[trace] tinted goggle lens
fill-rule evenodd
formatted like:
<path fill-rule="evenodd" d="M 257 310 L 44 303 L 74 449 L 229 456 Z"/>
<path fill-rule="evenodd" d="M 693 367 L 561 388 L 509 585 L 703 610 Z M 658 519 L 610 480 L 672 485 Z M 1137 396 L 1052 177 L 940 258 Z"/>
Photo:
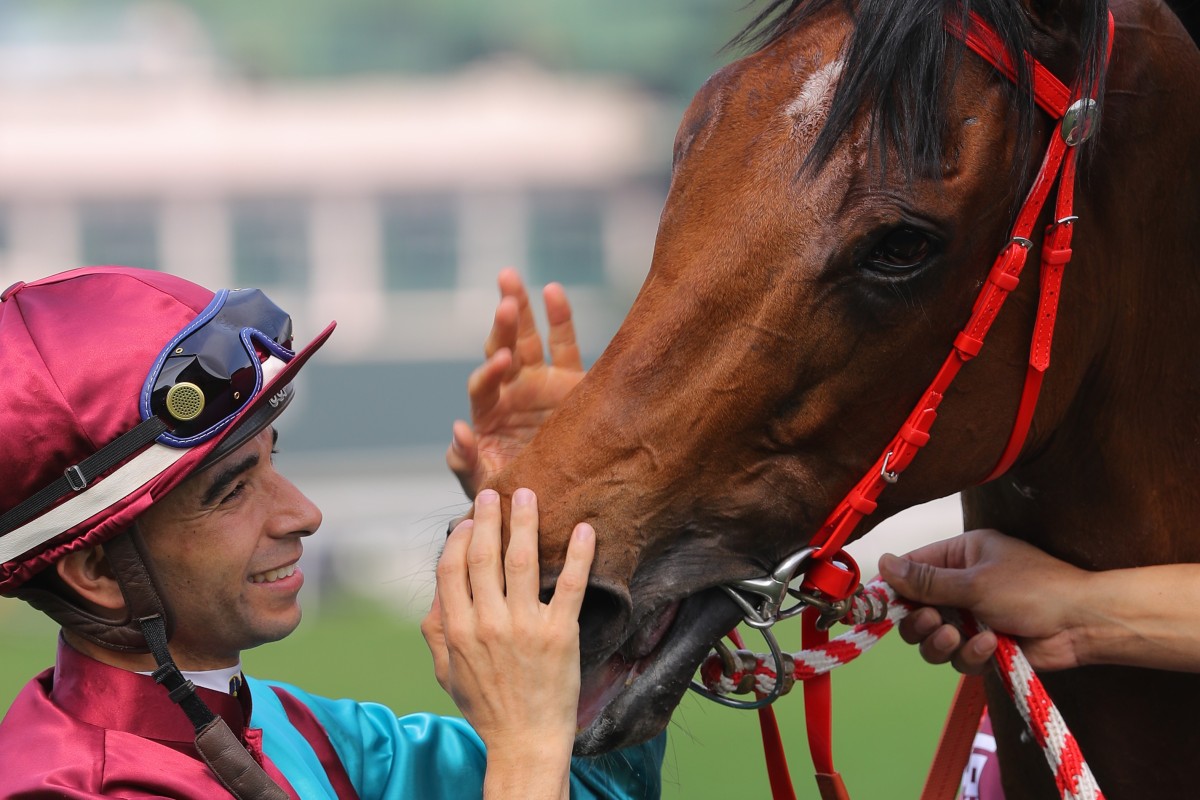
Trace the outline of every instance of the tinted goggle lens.
<path fill-rule="evenodd" d="M 286 362 L 293 357 L 291 319 L 257 288 L 218 292 L 213 301 L 197 319 L 172 339 L 156 361 L 143 394 L 143 418 L 156 414 L 172 428 L 159 439 L 165 443 L 192 447 L 214 435 L 262 389 L 262 362 L 272 355 Z"/>

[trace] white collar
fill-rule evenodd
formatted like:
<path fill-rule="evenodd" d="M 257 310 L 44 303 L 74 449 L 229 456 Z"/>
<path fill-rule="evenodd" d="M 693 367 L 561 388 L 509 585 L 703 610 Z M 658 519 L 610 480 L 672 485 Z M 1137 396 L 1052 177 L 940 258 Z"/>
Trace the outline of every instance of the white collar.
<path fill-rule="evenodd" d="M 231 694 L 231 683 L 235 677 L 239 679 L 239 686 L 241 682 L 241 665 L 240 660 L 237 665 L 227 668 L 199 671 L 180 671 L 184 678 L 191 681 L 196 686 L 226 694 Z M 138 672 L 143 675 L 152 675 L 152 672 Z"/>

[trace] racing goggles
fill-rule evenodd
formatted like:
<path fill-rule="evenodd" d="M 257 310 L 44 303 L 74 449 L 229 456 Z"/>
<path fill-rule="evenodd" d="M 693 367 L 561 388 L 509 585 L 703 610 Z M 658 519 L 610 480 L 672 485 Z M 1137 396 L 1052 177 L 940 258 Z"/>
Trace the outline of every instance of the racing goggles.
<path fill-rule="evenodd" d="M 257 289 L 220 290 L 201 314 L 169 342 L 156 359 L 141 392 L 141 416 L 145 420 L 157 415 L 170 429 L 158 436 L 158 442 L 177 447 L 192 447 L 208 440 L 225 428 L 236 414 L 259 393 L 263 386 L 263 363 L 272 356 L 288 363 L 295 355 L 292 347 L 292 327 L 290 317 Z"/>

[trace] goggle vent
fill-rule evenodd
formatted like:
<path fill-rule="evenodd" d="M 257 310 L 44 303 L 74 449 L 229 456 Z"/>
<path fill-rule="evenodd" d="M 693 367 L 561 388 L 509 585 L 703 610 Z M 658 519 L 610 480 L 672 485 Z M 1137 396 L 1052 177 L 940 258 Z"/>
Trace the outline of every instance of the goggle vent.
<path fill-rule="evenodd" d="M 200 387 L 193 383 L 187 382 L 180 382 L 171 387 L 166 394 L 165 403 L 168 413 L 175 419 L 181 422 L 186 422 L 198 418 L 205 408 L 205 396 Z"/>

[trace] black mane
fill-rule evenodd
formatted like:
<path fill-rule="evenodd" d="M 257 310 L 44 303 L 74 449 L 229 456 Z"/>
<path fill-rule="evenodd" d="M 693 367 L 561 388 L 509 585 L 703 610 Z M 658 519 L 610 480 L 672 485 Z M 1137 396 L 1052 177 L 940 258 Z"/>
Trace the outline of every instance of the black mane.
<path fill-rule="evenodd" d="M 819 168 L 851 125 L 861 107 L 869 109 L 873 143 L 881 168 L 885 169 L 889 143 L 909 176 L 940 174 L 943 142 L 947 124 L 947 91 L 965 49 L 960 39 L 946 32 L 945 21 L 956 16 L 964 23 L 971 10 L 989 22 L 1012 55 L 1032 50 L 1032 28 L 1024 7 L 1016 0 L 842 0 L 855 21 L 855 29 L 846 45 L 842 75 L 827 120 L 804 164 L 806 168 Z M 1103 71 L 1107 34 L 1107 5 L 1105 0 L 1083 0 L 1080 24 L 1081 41 L 1085 42 L 1075 74 L 1056 76 L 1068 83 L 1076 77 L 1086 96 L 1098 97 L 1103 88 Z M 836 0 L 772 0 L 729 45 L 764 48 L 802 25 L 810 17 Z M 1013 57 L 1019 76 L 1012 95 L 1019 134 L 1016 167 L 1020 169 L 1027 163 L 1035 110 L 1026 59 Z"/>

